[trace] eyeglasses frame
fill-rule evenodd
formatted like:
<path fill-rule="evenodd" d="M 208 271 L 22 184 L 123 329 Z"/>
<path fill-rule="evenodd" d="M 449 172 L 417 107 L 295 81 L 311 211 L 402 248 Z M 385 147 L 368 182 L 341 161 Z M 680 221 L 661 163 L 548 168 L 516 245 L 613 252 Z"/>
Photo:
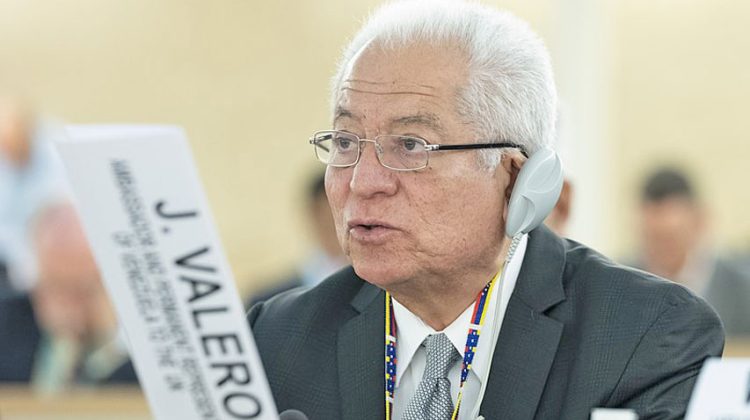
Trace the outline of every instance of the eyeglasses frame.
<path fill-rule="evenodd" d="M 396 171 L 404 172 L 417 171 L 426 168 L 429 164 L 429 152 L 425 165 L 418 168 L 395 168 L 385 165 L 382 161 L 381 155 L 383 153 L 381 145 L 377 142 L 378 138 L 388 136 L 403 137 L 417 140 L 423 143 L 427 152 L 440 151 L 463 150 L 493 149 L 500 148 L 513 148 L 517 149 L 527 158 L 528 154 L 523 146 L 519 144 L 511 142 L 481 143 L 457 144 L 430 144 L 424 139 L 414 136 L 403 136 L 386 134 L 377 136 L 373 139 L 364 139 L 353 133 L 337 130 L 321 130 L 315 132 L 309 139 L 309 144 L 315 146 L 315 153 L 317 159 L 328 166 L 343 168 L 356 166 L 361 158 L 363 148 L 360 145 L 361 142 L 369 142 L 375 144 L 378 161 L 385 168 Z M 333 164 L 322 161 L 318 154 L 319 140 L 315 139 L 322 133 L 343 133 L 351 136 L 357 139 L 357 143 L 358 151 L 356 160 L 350 164 Z"/>

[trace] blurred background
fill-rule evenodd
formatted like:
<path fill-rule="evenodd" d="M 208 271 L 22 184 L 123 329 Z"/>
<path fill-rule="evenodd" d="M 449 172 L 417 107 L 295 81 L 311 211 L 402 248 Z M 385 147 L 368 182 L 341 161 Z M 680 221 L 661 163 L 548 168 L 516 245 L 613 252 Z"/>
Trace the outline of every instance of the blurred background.
<path fill-rule="evenodd" d="M 22 97 L 42 113 L 70 123 L 173 123 L 185 127 L 235 274 L 245 292 L 261 286 L 251 280 L 267 278 L 299 259 L 309 246 L 309 232 L 298 210 L 304 198 L 300 191 L 317 164 L 306 140 L 314 130 L 329 128 L 328 85 L 339 53 L 377 1 L 309 1 L 245 2 L 71 0 L 64 2 L 0 0 L 0 91 Z M 713 213 L 717 241 L 722 247 L 742 249 L 750 245 L 750 218 L 744 216 L 750 202 L 750 189 L 742 186 L 750 174 L 746 162 L 750 152 L 748 106 L 750 95 L 750 3 L 742 0 L 640 0 L 618 1 L 577 0 L 489 1 L 528 20 L 552 52 L 560 96 L 562 149 L 566 167 L 577 187 L 570 235 L 610 255 L 625 255 L 636 245 L 635 216 L 639 184 L 649 169 L 665 162 L 687 168 Z"/>
<path fill-rule="evenodd" d="M 241 291 L 249 299 L 275 288 L 316 250 L 317 235 L 309 217 L 311 183 L 321 168 L 306 141 L 313 131 L 330 128 L 328 87 L 339 53 L 378 0 L 277 1 L 73 0 L 54 2 L 35 0 L 0 0 L 0 95 L 34 113 L 36 124 L 91 123 L 170 123 L 185 127 L 228 256 Z M 750 177 L 750 120 L 747 116 L 750 91 L 750 2 L 743 0 L 498 0 L 485 2 L 509 10 L 528 21 L 546 43 L 552 55 L 560 98 L 559 149 L 572 187 L 564 234 L 620 260 L 647 267 L 643 241 L 647 236 L 645 205 L 653 201 L 644 194 L 649 176 L 662 167 L 674 168 L 691 183 L 687 202 L 700 207 L 699 245 L 684 251 L 683 261 L 701 247 L 744 268 L 750 243 L 750 189 L 744 185 Z M 673 223 L 673 230 L 686 231 L 689 221 L 684 225 Z"/>

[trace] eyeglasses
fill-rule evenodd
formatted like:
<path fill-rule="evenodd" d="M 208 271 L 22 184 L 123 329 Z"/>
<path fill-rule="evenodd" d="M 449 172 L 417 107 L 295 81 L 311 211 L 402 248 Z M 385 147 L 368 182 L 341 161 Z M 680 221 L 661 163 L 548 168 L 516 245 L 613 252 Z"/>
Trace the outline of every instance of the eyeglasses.
<path fill-rule="evenodd" d="M 508 142 L 492 143 L 454 144 L 447 145 L 435 144 L 429 144 L 423 139 L 417 137 L 396 135 L 379 135 L 372 140 L 368 139 L 363 139 L 354 134 L 342 131 L 329 130 L 315 132 L 308 142 L 313 145 L 317 159 L 328 166 L 344 168 L 356 165 L 360 159 L 363 142 L 373 143 L 375 147 L 377 156 L 381 165 L 389 169 L 399 171 L 413 171 L 422 169 L 427 167 L 429 162 L 429 152 L 452 150 L 466 150 L 500 148 L 517 148 L 526 156 L 524 148 L 520 145 Z"/>

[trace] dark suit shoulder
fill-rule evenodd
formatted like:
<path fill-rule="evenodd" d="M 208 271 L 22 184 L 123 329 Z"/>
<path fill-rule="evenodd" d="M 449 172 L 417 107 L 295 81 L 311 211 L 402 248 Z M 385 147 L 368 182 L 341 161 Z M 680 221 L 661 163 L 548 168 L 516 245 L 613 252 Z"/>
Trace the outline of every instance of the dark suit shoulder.
<path fill-rule="evenodd" d="M 293 322 L 297 321 L 296 326 L 301 322 L 307 324 L 319 316 L 329 314 L 334 317 L 328 321 L 342 317 L 347 310 L 352 311 L 350 304 L 365 283 L 358 278 L 351 267 L 347 267 L 332 275 L 313 288 L 297 288 L 283 292 L 253 306 L 248 313 L 248 319 L 252 327 L 261 326 L 269 322 L 275 324 Z"/>
<path fill-rule="evenodd" d="M 685 304 L 710 309 L 704 300 L 683 286 L 650 273 L 614 262 L 596 251 L 571 240 L 564 240 L 566 252 L 566 264 L 563 278 L 565 288 L 575 288 L 577 292 L 592 293 L 605 297 L 615 297 L 620 301 L 620 305 L 635 305 L 640 307 L 658 305 L 663 311 L 668 306 Z"/>
<path fill-rule="evenodd" d="M 357 277 L 352 268 L 348 267 L 334 274 L 313 288 L 308 289 L 298 288 L 277 295 L 267 301 L 259 303 L 252 307 L 248 314 L 248 320 L 264 362 L 268 366 L 278 362 L 282 364 L 308 354 L 324 354 L 333 350 L 339 328 L 358 313 L 352 305 L 366 283 Z M 283 347 L 284 351 L 278 351 Z"/>
<path fill-rule="evenodd" d="M 574 348 L 576 357 L 567 361 L 564 378 L 585 378 L 586 384 L 580 386 L 607 391 L 585 404 L 597 406 L 634 408 L 641 417 L 679 418 L 684 412 L 694 381 L 705 358 L 721 354 L 723 343 L 722 328 L 717 315 L 706 302 L 683 286 L 643 271 L 615 263 L 593 250 L 572 241 L 564 240 L 565 258 L 563 281 L 565 301 L 550 311 L 550 316 L 564 323 L 566 331 L 561 341 L 560 348 Z M 567 402 L 571 407 L 581 403 L 582 398 Z"/>
<path fill-rule="evenodd" d="M 364 295 L 370 295 L 375 293 L 360 293 L 367 286 L 367 292 L 375 292 L 377 288 L 368 285 L 355 275 L 350 266 L 331 276 L 315 287 L 308 289 L 300 288 L 281 293 L 266 301 L 254 305 L 248 314 L 248 319 L 278 407 L 281 411 L 291 408 L 301 409 L 312 418 L 322 418 L 333 419 L 340 418 L 339 405 L 334 403 L 340 399 L 338 384 L 338 371 L 336 362 L 338 336 L 341 326 L 353 319 L 358 313 L 353 305 Z"/>
<path fill-rule="evenodd" d="M 260 302 L 266 301 L 278 294 L 282 293 L 286 291 L 300 287 L 303 287 L 302 277 L 296 272 L 294 275 L 286 277 L 280 281 L 273 282 L 271 286 L 258 291 L 247 297 L 245 304 L 247 308 L 249 308 Z"/>

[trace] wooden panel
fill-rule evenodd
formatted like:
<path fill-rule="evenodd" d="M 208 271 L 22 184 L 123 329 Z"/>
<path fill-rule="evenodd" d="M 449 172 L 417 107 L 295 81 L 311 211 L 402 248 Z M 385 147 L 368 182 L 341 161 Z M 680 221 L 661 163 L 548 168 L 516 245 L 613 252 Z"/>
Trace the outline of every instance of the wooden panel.
<path fill-rule="evenodd" d="M 144 420 L 152 418 L 146 401 L 140 389 L 132 387 L 115 387 L 84 389 L 75 389 L 58 396 L 40 396 L 27 387 L 10 386 L 0 386 L 0 417 L 4 420 L 84 420 L 105 419 L 132 420 Z"/>
<path fill-rule="evenodd" d="M 723 355 L 725 357 L 750 357 L 750 338 L 741 338 L 743 339 L 735 338 L 727 339 Z"/>

